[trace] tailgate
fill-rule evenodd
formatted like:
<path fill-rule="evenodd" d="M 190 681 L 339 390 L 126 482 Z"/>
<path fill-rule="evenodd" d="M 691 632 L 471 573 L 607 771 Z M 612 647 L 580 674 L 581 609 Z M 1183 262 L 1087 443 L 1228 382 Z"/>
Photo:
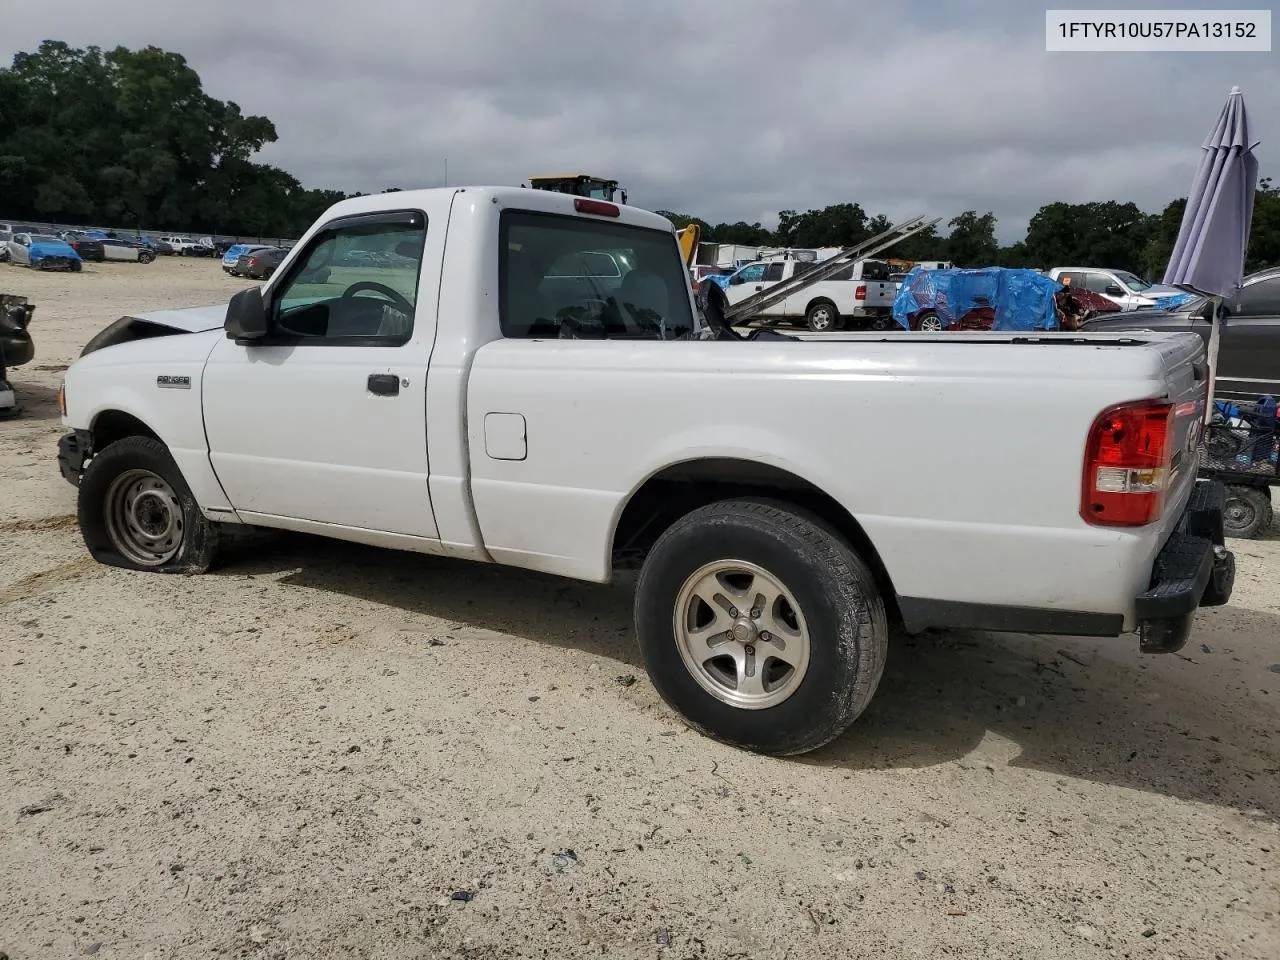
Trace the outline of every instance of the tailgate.
<path fill-rule="evenodd" d="M 865 299 L 857 304 L 868 307 L 875 307 L 892 308 L 896 293 L 896 284 L 885 281 L 864 281 L 866 288 Z"/>
<path fill-rule="evenodd" d="M 1198 471 L 1199 445 L 1207 412 L 1208 394 L 1208 363 L 1203 344 L 1199 337 L 1178 337 L 1166 339 L 1158 345 L 1164 365 L 1167 400 L 1175 405 L 1174 452 L 1168 497 L 1170 510 L 1165 513 L 1176 518 L 1188 498 Z"/>

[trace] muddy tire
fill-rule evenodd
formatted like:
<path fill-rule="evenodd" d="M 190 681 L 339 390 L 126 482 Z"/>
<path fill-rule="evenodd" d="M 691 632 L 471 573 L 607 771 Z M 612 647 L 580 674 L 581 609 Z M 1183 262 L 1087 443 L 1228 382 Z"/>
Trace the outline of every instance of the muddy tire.
<path fill-rule="evenodd" d="M 101 563 L 133 570 L 169 573 L 196 574 L 207 572 L 215 561 L 219 543 L 219 528 L 203 516 L 170 453 L 163 444 L 152 438 L 134 436 L 115 442 L 90 459 L 78 489 L 78 518 L 82 536 L 92 556 Z"/>
<path fill-rule="evenodd" d="M 762 499 L 720 501 L 687 514 L 663 533 L 647 556 L 639 578 L 635 602 L 635 626 L 647 670 L 659 694 L 697 730 L 735 746 L 771 755 L 793 755 L 815 750 L 841 734 L 866 708 L 881 678 L 889 645 L 885 607 L 869 568 L 841 536 L 816 516 L 785 503 Z"/>

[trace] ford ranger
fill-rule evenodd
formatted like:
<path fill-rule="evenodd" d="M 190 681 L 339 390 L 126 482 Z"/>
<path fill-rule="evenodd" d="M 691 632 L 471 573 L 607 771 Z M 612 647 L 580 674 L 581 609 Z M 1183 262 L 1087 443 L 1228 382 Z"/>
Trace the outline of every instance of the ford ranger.
<path fill-rule="evenodd" d="M 89 552 L 101 562 L 144 572 L 201 573 L 215 562 L 220 538 L 238 524 L 278 528 L 606 583 L 620 567 L 638 564 L 634 628 L 656 690 L 696 728 L 733 744 L 778 755 L 805 752 L 832 740 L 865 709 L 882 675 L 893 622 L 912 633 L 933 627 L 1107 636 L 1136 632 L 1144 651 L 1179 650 L 1198 607 L 1228 601 L 1235 565 L 1222 540 L 1222 486 L 1196 479 L 1196 450 L 1208 383 L 1203 343 L 1191 334 L 856 334 L 817 340 L 759 330 L 745 337 L 698 315 L 671 223 L 658 215 L 606 201 L 517 188 L 447 188 L 344 199 L 312 226 L 265 285 L 239 292 L 228 305 L 121 318 L 93 339 L 64 376 L 59 467 L 78 490 L 78 522 Z M 619 266 L 620 277 L 583 267 L 603 254 Z"/>

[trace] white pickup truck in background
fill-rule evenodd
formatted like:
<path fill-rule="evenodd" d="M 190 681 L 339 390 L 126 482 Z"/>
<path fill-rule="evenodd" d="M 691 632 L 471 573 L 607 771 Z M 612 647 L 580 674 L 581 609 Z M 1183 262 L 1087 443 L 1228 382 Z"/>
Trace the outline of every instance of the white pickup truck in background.
<path fill-rule="evenodd" d="M 890 280 L 887 264 L 877 260 L 865 259 L 858 261 L 831 277 L 813 284 L 775 304 L 766 307 L 753 318 L 771 323 L 802 324 L 814 332 L 827 332 L 846 328 L 897 329 L 892 320 L 892 307 L 898 286 Z M 820 261 L 805 261 L 794 259 L 779 259 L 748 264 L 727 277 L 705 279 L 703 283 L 714 283 L 723 289 L 728 304 L 735 304 L 818 265 Z"/>
<path fill-rule="evenodd" d="M 699 319 L 670 221 L 636 208 L 549 192 L 495 187 L 394 192 L 343 200 L 312 226 L 265 285 L 238 293 L 228 305 L 120 318 L 92 340 L 64 377 L 59 468 L 77 488 L 80 530 L 95 559 L 134 570 L 199 573 L 214 564 L 222 535 L 252 524 L 607 583 L 621 566 L 639 564 L 634 628 L 657 691 L 696 728 L 745 748 L 783 755 L 811 750 L 839 735 L 868 704 L 883 672 L 893 621 L 914 633 L 932 627 L 1116 636 L 1137 630 L 1143 650 L 1166 653 L 1184 645 L 1196 607 L 1227 602 L 1234 564 L 1222 541 L 1222 486 L 1196 479 L 1196 449 L 1208 382 L 1203 343 L 1196 335 L 859 334 L 809 341 L 758 329 L 747 338 Z"/>

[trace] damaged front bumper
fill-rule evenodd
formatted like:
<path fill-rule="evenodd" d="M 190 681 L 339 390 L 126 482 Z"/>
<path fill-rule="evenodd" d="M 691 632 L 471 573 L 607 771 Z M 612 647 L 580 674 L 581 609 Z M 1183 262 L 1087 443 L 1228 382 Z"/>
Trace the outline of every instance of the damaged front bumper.
<path fill-rule="evenodd" d="M 86 462 L 92 455 L 92 434 L 86 430 L 76 430 L 61 437 L 58 444 L 58 462 L 61 475 L 71 484 L 78 487 Z"/>
<path fill-rule="evenodd" d="M 1223 512 L 1225 505 L 1225 488 L 1219 480 L 1198 479 L 1178 525 L 1156 558 L 1149 588 L 1135 599 L 1141 650 L 1148 653 L 1173 653 L 1181 650 L 1189 638 L 1195 613 L 1198 608 L 1223 605 L 1229 601 L 1235 580 L 1235 557 L 1224 545 Z"/>

